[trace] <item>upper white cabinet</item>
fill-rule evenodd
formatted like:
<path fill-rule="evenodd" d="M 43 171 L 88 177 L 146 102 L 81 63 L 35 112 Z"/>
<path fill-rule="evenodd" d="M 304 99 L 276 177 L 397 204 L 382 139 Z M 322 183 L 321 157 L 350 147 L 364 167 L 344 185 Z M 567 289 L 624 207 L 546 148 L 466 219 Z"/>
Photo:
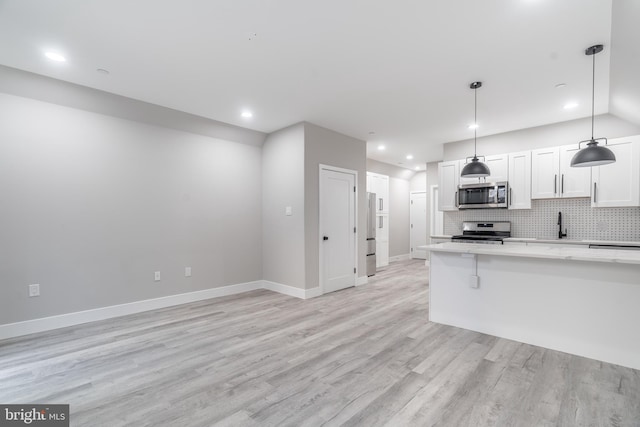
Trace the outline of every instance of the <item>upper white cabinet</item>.
<path fill-rule="evenodd" d="M 549 148 L 534 150 L 531 153 L 531 165 L 532 169 L 531 184 L 531 198 L 536 199 L 554 198 L 557 197 L 559 165 L 559 152 L 558 147 L 551 147 Z"/>
<path fill-rule="evenodd" d="M 367 172 L 367 191 L 372 192 L 376 194 L 376 214 L 389 213 L 389 178 L 387 175 L 383 175 L 371 172 Z"/>
<path fill-rule="evenodd" d="M 508 181 L 508 177 L 509 163 L 508 154 L 504 154 L 500 155 L 493 155 L 485 157 L 485 164 L 489 167 L 490 171 L 490 176 L 486 178 L 486 182 L 499 182 Z"/>
<path fill-rule="evenodd" d="M 578 144 L 572 144 L 560 147 L 560 197 L 590 197 L 591 193 L 591 168 L 587 167 L 571 167 L 571 161 L 575 154 L 579 151 Z"/>
<path fill-rule="evenodd" d="M 592 172 L 592 207 L 619 207 L 640 206 L 640 135 L 631 137 L 612 139 L 608 141 L 608 146 L 614 153 L 616 157 L 616 163 L 590 168 Z"/>
<path fill-rule="evenodd" d="M 459 177 L 459 185 L 469 184 L 473 184 L 481 182 L 496 182 L 507 181 L 508 177 L 508 154 L 504 154 L 500 155 L 481 156 L 479 160 L 483 162 L 490 168 L 490 176 L 482 178 L 471 178 Z M 459 160 L 459 167 L 460 173 L 468 162 L 471 162 L 471 159 Z"/>
<path fill-rule="evenodd" d="M 444 211 L 454 211 L 458 209 L 456 201 L 460 175 L 460 162 L 457 160 L 455 161 L 442 162 L 438 163 L 438 202 L 439 210 Z"/>
<path fill-rule="evenodd" d="M 531 190 L 532 186 L 531 177 L 531 167 L 532 161 L 531 152 L 525 151 L 526 152 L 510 153 L 508 156 L 508 182 L 509 186 L 508 205 L 508 209 L 531 209 Z"/>
<path fill-rule="evenodd" d="M 590 168 L 572 168 L 569 163 L 578 149 L 577 144 L 532 150 L 532 180 L 531 199 L 545 199 L 567 197 L 590 197 L 591 172 Z"/>

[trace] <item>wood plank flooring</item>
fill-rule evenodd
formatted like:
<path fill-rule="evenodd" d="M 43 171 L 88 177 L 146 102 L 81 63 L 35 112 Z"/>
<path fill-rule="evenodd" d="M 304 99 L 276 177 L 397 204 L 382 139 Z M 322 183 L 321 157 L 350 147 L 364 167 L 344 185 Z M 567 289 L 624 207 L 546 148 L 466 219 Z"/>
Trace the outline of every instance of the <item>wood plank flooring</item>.
<path fill-rule="evenodd" d="M 640 371 L 613 365 L 464 330 L 428 322 L 427 270 L 422 261 L 396 262 L 372 278 L 369 285 L 348 289 L 305 301 L 266 291 L 252 292 L 88 324 L 0 342 L 0 403 L 70 403 L 72 426 L 573 426 L 640 426 Z"/>

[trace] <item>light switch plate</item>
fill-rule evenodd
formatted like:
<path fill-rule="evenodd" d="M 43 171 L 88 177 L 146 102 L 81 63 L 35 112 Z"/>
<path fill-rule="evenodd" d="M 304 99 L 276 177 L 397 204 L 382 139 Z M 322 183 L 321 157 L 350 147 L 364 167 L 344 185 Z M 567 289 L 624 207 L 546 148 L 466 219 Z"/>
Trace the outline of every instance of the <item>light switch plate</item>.
<path fill-rule="evenodd" d="M 285 209 L 285 215 L 288 216 L 292 216 L 292 208 L 291 206 L 287 206 Z"/>
<path fill-rule="evenodd" d="M 191 277 L 192 273 L 192 271 L 191 267 L 185 267 L 185 277 Z"/>
<path fill-rule="evenodd" d="M 161 273 L 160 271 L 156 271 L 154 274 L 154 281 L 160 281 L 161 279 Z"/>

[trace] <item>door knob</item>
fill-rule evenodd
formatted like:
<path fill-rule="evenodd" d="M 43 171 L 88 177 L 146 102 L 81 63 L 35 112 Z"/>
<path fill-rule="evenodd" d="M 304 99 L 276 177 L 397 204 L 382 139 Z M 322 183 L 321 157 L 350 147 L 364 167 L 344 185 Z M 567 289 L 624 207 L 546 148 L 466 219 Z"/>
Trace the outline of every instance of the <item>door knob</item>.
<path fill-rule="evenodd" d="M 325 241 L 329 239 L 328 236 L 323 236 L 323 240 Z"/>

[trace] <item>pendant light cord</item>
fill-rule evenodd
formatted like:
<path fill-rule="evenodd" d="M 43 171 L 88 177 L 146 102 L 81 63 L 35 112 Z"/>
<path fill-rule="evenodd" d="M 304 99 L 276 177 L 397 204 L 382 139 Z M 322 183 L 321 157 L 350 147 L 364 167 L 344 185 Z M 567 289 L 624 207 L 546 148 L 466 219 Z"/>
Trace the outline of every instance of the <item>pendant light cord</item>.
<path fill-rule="evenodd" d="M 594 116 L 595 84 L 595 58 L 596 54 L 594 52 L 593 57 L 592 80 L 592 137 L 591 139 L 593 142 L 594 138 Z"/>
<path fill-rule="evenodd" d="M 477 121 L 477 88 L 474 88 L 474 158 L 477 158 L 477 126 L 478 128 Z"/>

